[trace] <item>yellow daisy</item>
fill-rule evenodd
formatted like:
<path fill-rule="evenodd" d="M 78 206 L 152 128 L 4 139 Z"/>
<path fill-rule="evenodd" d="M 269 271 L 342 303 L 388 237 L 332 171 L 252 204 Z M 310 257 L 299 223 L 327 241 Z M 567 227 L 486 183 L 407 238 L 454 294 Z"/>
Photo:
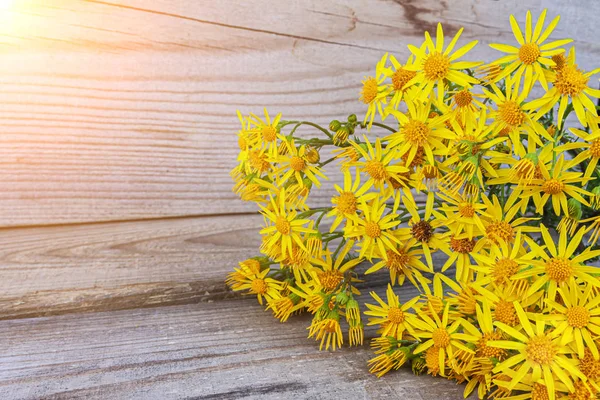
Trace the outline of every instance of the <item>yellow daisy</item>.
<path fill-rule="evenodd" d="M 570 43 L 572 39 L 566 39 L 549 42 L 544 44 L 560 20 L 560 16 L 555 17 L 547 27 L 542 31 L 547 10 L 544 8 L 534 28 L 532 25 L 532 18 L 530 10 L 526 15 L 525 35 L 524 36 L 514 16 L 510 15 L 510 22 L 512 30 L 519 45 L 519 47 L 503 44 L 490 44 L 490 47 L 509 54 L 497 60 L 492 64 L 498 64 L 511 63 L 494 79 L 497 81 L 516 71 L 515 77 L 518 81 L 524 73 L 525 77 L 525 86 L 530 87 L 538 79 L 546 91 L 548 89 L 543 68 L 554 66 L 555 64 L 551 57 L 564 52 L 565 50 L 559 47 Z"/>
<path fill-rule="evenodd" d="M 343 171 L 344 179 L 343 188 L 335 184 L 333 188 L 338 192 L 339 196 L 333 196 L 331 201 L 333 205 L 332 209 L 326 216 L 336 216 L 329 232 L 335 231 L 338 226 L 345 220 L 351 223 L 352 220 L 357 217 L 358 206 L 359 204 L 370 200 L 377 196 L 376 192 L 366 193 L 371 188 L 373 181 L 369 180 L 361 186 L 360 183 L 360 174 L 357 168 L 355 179 L 353 183 L 349 168 Z"/>
<path fill-rule="evenodd" d="M 287 151 L 271 159 L 270 161 L 278 164 L 278 168 L 276 172 L 281 177 L 277 180 L 281 186 L 293 176 L 298 184 L 302 185 L 306 176 L 315 186 L 320 187 L 321 184 L 317 177 L 328 179 L 321 171 L 319 167 L 310 162 L 307 154 L 307 150 L 306 146 L 296 147 L 293 139 L 285 142 L 287 146 Z"/>
<path fill-rule="evenodd" d="M 316 230 L 305 227 L 310 221 L 309 219 L 296 219 L 298 213 L 294 210 L 289 210 L 285 200 L 285 189 L 282 189 L 278 196 L 271 196 L 269 207 L 259 206 L 267 224 L 268 225 L 259 232 L 263 235 L 269 235 L 269 239 L 265 244 L 266 248 L 277 248 L 284 257 L 287 255 L 293 256 L 292 249 L 292 244 L 295 243 L 302 249 L 307 250 L 299 233 L 312 233 Z"/>
<path fill-rule="evenodd" d="M 479 41 L 473 41 L 453 52 L 455 46 L 459 38 L 463 31 L 463 27 L 459 29 L 444 51 L 444 36 L 442 26 L 439 22 L 437 28 L 435 45 L 427 30 L 425 33 L 425 40 L 424 45 L 420 48 L 412 45 L 408 45 L 409 50 L 416 56 L 415 64 L 405 67 L 406 69 L 417 72 L 416 76 L 404 87 L 419 83 L 419 88 L 422 98 L 427 98 L 433 90 L 434 86 L 437 86 L 438 102 L 442 104 L 443 100 L 446 81 L 452 82 L 463 87 L 469 87 L 474 84 L 478 84 L 478 80 L 465 73 L 460 71 L 478 66 L 483 62 L 457 61 L 475 46 Z"/>
<path fill-rule="evenodd" d="M 586 261 L 600 255 L 600 250 L 592 250 L 588 248 L 579 254 L 574 255 L 586 230 L 583 226 L 574 237 L 569 240 L 564 230 L 560 232 L 558 246 L 555 245 L 555 240 L 550 234 L 547 228 L 542 223 L 541 231 L 546 250 L 532 241 L 528 242 L 533 251 L 542 260 L 532 260 L 532 268 L 519 272 L 513 279 L 536 277 L 527 293 L 530 295 L 540 290 L 544 285 L 548 284 L 546 291 L 546 298 L 552 300 L 556 298 L 557 288 L 562 288 L 569 285 L 576 285 L 575 279 L 581 282 L 585 282 L 596 287 L 600 287 L 600 280 L 589 274 L 598 274 L 598 268 L 584 265 Z"/>
<path fill-rule="evenodd" d="M 390 89 L 388 85 L 382 85 L 386 78 L 385 71 L 385 66 L 388 54 L 386 53 L 378 63 L 377 62 L 375 77 L 365 77 L 362 82 L 363 86 L 360 95 L 360 100 L 365 104 L 369 106 L 365 118 L 369 129 L 371 128 L 376 112 L 379 111 L 380 116 L 384 116 L 383 104 L 386 104 L 388 95 L 390 93 Z"/>
<path fill-rule="evenodd" d="M 533 382 L 541 380 L 548 389 L 549 400 L 555 400 L 555 382 L 560 381 L 572 391 L 574 391 L 573 378 L 577 377 L 586 380 L 585 376 L 578 370 L 573 360 L 565 356 L 571 352 L 561 343 L 561 338 L 550 329 L 546 329 L 546 322 L 537 319 L 535 326 L 531 324 L 525 312 L 519 303 L 515 302 L 516 311 L 520 322 L 521 330 L 516 329 L 497 321 L 494 325 L 514 340 L 499 340 L 487 341 L 489 346 L 516 351 L 517 354 L 500 363 L 494 368 L 493 372 L 503 372 L 509 369 L 516 368 L 516 372 L 507 388 L 512 389 L 531 371 Z"/>
<path fill-rule="evenodd" d="M 381 328 L 379 332 L 382 337 L 392 337 L 398 340 L 403 340 L 406 332 L 412 337 L 416 337 L 418 330 L 426 329 L 426 325 L 417 318 L 417 316 L 409 311 L 418 301 L 420 297 L 416 297 L 404 304 L 400 303 L 399 298 L 394 292 L 390 284 L 386 290 L 387 302 L 385 302 L 374 292 L 369 293 L 380 305 L 375 305 L 366 303 L 368 310 L 364 314 L 375 317 L 368 320 L 368 326 L 376 325 L 380 325 Z"/>
<path fill-rule="evenodd" d="M 382 147 L 381 139 L 377 138 L 374 147 L 366 136 L 364 136 L 365 143 L 350 142 L 363 159 L 349 164 L 351 166 L 356 166 L 362 172 L 366 173 L 375 188 L 381 190 L 385 189 L 385 184 L 392 186 L 391 180 L 394 179 L 401 181 L 399 175 L 410 171 L 404 166 L 392 163 L 397 156 L 396 151 L 391 151 Z"/>

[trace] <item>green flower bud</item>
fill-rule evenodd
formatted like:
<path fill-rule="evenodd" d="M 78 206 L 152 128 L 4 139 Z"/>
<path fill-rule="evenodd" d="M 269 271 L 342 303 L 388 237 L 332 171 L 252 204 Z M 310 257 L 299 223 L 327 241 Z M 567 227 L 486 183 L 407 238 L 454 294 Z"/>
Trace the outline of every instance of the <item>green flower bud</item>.
<path fill-rule="evenodd" d="M 356 115 L 354 114 L 352 114 L 348 116 L 348 122 L 352 124 L 355 124 L 357 121 L 358 120 Z"/>
<path fill-rule="evenodd" d="M 336 132 L 340 129 L 341 125 L 340 121 L 336 120 L 332 120 L 329 125 L 329 129 L 334 132 Z"/>

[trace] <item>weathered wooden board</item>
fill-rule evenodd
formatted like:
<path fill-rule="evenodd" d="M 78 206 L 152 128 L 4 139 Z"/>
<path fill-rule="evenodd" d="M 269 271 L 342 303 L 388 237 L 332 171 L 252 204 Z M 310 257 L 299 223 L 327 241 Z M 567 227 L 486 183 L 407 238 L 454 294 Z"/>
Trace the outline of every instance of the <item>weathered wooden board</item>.
<path fill-rule="evenodd" d="M 99 311 L 178 304 L 189 304 L 232 296 L 224 282 L 226 276 L 242 259 L 259 255 L 261 216 L 220 216 L 119 223 L 104 223 L 55 227 L 22 228 L 0 230 L 0 319 L 22 318 L 88 311 Z M 369 277 L 368 288 L 384 287 L 389 280 L 387 272 L 383 270 Z"/>
<path fill-rule="evenodd" d="M 406 58 L 406 43 L 420 41 L 424 30 L 441 20 L 451 34 L 464 25 L 464 40 L 476 38 L 481 40 L 472 57 L 488 59 L 497 55 L 485 45 L 491 41 L 513 42 L 507 16 L 512 11 L 522 23 L 529 7 L 537 15 L 543 5 L 550 9 L 549 16 L 564 15 L 555 36 L 577 38 L 579 64 L 591 69 L 600 54 L 600 26 L 587 20 L 600 12 L 600 3 L 592 0 L 566 3 L 555 0 L 518 2 L 410 0 L 273 2 L 264 0 L 246 1 L 233 0 L 204 2 L 145 0 L 97 1 L 61 0 L 13 0 L 7 10 L 0 10 L 0 146 L 2 150 L 2 189 L 0 193 L 0 226 L 38 225 L 245 212 L 255 210 L 251 204 L 240 203 L 230 191 L 229 169 L 235 164 L 237 121 L 235 110 L 259 112 L 264 105 L 290 119 L 311 118 L 326 125 L 330 119 L 365 110 L 357 100 L 361 77 L 371 73 L 380 55 L 387 50 Z M 326 193 L 316 196 L 316 202 L 327 202 Z"/>
<path fill-rule="evenodd" d="M 392 372 L 380 379 L 368 373 L 367 360 L 373 356 L 367 346 L 332 352 L 320 352 L 316 342 L 305 337 L 310 320 L 305 316 L 293 317 L 282 325 L 267 312 L 263 312 L 251 299 L 159 308 L 5 321 L 0 322 L 0 399 L 158 399 L 248 399 L 315 398 L 443 400 L 461 399 L 463 387 L 443 379 L 426 376 L 414 377 L 409 369 Z"/>

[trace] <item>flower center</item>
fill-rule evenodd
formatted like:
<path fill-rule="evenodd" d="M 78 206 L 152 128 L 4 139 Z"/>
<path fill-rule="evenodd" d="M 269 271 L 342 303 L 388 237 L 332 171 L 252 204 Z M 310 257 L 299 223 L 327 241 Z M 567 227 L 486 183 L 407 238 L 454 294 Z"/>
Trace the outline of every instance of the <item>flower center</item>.
<path fill-rule="evenodd" d="M 432 331 L 432 338 L 434 345 L 440 348 L 444 348 L 448 346 L 450 343 L 450 336 L 446 330 L 446 329 L 442 328 L 438 328 Z"/>
<path fill-rule="evenodd" d="M 432 165 L 426 165 L 425 167 L 424 165 L 422 172 L 423 172 L 423 176 L 427 179 L 433 179 L 438 177 L 439 172 L 437 168 L 438 167 L 436 167 Z"/>
<path fill-rule="evenodd" d="M 277 133 L 276 128 L 270 125 L 264 125 L 261 130 L 263 139 L 266 142 L 271 142 L 276 140 L 277 138 Z"/>
<path fill-rule="evenodd" d="M 461 203 L 458 205 L 459 213 L 462 217 L 470 218 L 473 217 L 475 213 L 475 209 L 473 205 L 470 203 Z"/>
<path fill-rule="evenodd" d="M 546 386 L 543 385 L 539 383 L 534 383 L 531 394 L 531 399 L 534 400 L 548 400 L 550 399 Z"/>
<path fill-rule="evenodd" d="M 493 267 L 492 274 L 497 284 L 498 283 L 507 281 L 511 277 L 518 272 L 519 266 L 517 262 L 511 259 L 507 258 L 502 258 L 504 259 L 499 259 Z"/>
<path fill-rule="evenodd" d="M 533 64 L 538 58 L 541 54 L 539 47 L 536 43 L 527 43 L 522 45 L 519 51 L 519 57 L 522 62 L 527 65 Z"/>
<path fill-rule="evenodd" d="M 410 260 L 410 256 L 403 251 L 398 249 L 399 254 L 391 250 L 387 250 L 386 253 L 388 258 L 386 263 L 386 267 L 391 270 L 393 270 L 398 273 L 403 273 L 403 269 L 409 264 Z"/>
<path fill-rule="evenodd" d="M 356 202 L 356 198 L 353 192 L 342 192 L 337 199 L 337 207 L 339 211 L 345 214 L 353 214 L 357 211 Z"/>
<path fill-rule="evenodd" d="M 305 161 L 301 157 L 295 156 L 294 156 L 290 158 L 290 167 L 295 171 L 299 171 L 297 172 L 304 170 L 304 169 L 306 165 Z"/>
<path fill-rule="evenodd" d="M 384 166 L 380 161 L 376 160 L 370 160 L 365 163 L 365 169 L 368 174 L 376 181 L 383 181 L 387 177 L 387 173 Z"/>
<path fill-rule="evenodd" d="M 539 335 L 529 339 L 526 348 L 526 356 L 528 361 L 539 364 L 544 365 L 551 365 L 553 359 L 556 354 L 556 350 L 554 345 L 549 337 L 545 335 Z"/>
<path fill-rule="evenodd" d="M 289 221 L 284 217 L 278 217 L 275 223 L 276 228 L 281 234 L 286 235 L 290 233 L 291 229 L 291 225 Z"/>
<path fill-rule="evenodd" d="M 388 319 L 391 323 L 398 324 L 403 323 L 405 318 L 403 312 L 400 308 L 396 307 L 391 307 L 388 311 L 388 316 L 387 314 Z"/>
<path fill-rule="evenodd" d="M 256 279 L 252 281 L 251 286 L 252 291 L 257 294 L 265 294 L 267 291 L 267 286 L 266 282 L 262 279 Z"/>
<path fill-rule="evenodd" d="M 367 222 L 365 225 L 365 234 L 370 237 L 373 238 L 377 238 L 381 236 L 381 230 L 379 226 L 376 222 Z"/>
<path fill-rule="evenodd" d="M 343 275 L 340 271 L 336 270 L 332 270 L 330 271 L 326 271 L 318 274 L 319 281 L 324 288 L 329 291 L 336 289 L 343 279 Z"/>
<path fill-rule="evenodd" d="M 584 353 L 584 357 L 581 359 L 578 367 L 583 374 L 587 377 L 591 379 L 595 379 L 600 377 L 600 360 L 595 360 L 591 351 L 587 348 L 585 348 Z"/>
<path fill-rule="evenodd" d="M 421 242 L 428 243 L 434 233 L 433 228 L 429 222 L 425 221 L 420 221 L 416 223 L 411 227 L 411 233 L 414 238 Z"/>
<path fill-rule="evenodd" d="M 452 237 L 450 241 L 450 246 L 453 251 L 460 253 L 466 254 L 471 252 L 474 248 L 476 243 L 475 239 L 467 239 L 469 238 L 457 239 Z"/>
<path fill-rule="evenodd" d="M 515 326 L 518 322 L 518 318 L 513 303 L 504 300 L 500 300 L 496 305 L 494 312 L 494 318 L 497 320 L 510 326 Z"/>
<path fill-rule="evenodd" d="M 551 60 L 555 62 L 555 67 L 551 67 L 556 71 L 560 71 L 566 64 L 567 60 L 563 53 L 562 53 L 551 56 Z"/>
<path fill-rule="evenodd" d="M 583 75 L 582 71 L 577 68 L 577 66 L 571 65 L 566 65 L 557 73 L 554 85 L 560 94 L 565 95 L 573 96 L 578 94 L 584 90 L 587 86 L 588 78 Z"/>
<path fill-rule="evenodd" d="M 595 139 L 591 144 L 589 148 L 590 154 L 591 154 L 593 158 L 600 158 L 600 139 Z"/>
<path fill-rule="evenodd" d="M 542 191 L 543 191 L 548 194 L 553 195 L 559 194 L 563 192 L 564 187 L 564 183 L 554 178 L 552 178 L 546 181 L 545 181 L 542 187 Z"/>
<path fill-rule="evenodd" d="M 567 320 L 568 324 L 573 327 L 579 328 L 583 328 L 587 326 L 590 320 L 590 314 L 588 310 L 582 306 L 573 306 L 568 308 L 566 312 Z"/>
<path fill-rule="evenodd" d="M 403 126 L 402 131 L 405 137 L 406 141 L 418 146 L 422 146 L 427 143 L 428 136 L 430 131 L 426 124 L 420 121 L 416 120 L 410 120 L 407 124 Z"/>
<path fill-rule="evenodd" d="M 486 227 L 486 234 L 490 239 L 496 243 L 498 242 L 498 239 L 506 243 L 512 242 L 514 238 L 514 230 L 512 226 L 508 222 L 504 221 L 498 221 L 493 223 L 492 223 Z"/>
<path fill-rule="evenodd" d="M 425 358 L 425 362 L 430 374 L 434 376 L 439 372 L 439 356 L 440 348 L 433 346 L 426 351 Z"/>
<path fill-rule="evenodd" d="M 549 278 L 559 283 L 565 282 L 572 276 L 573 272 L 573 267 L 569 259 L 561 258 L 552 258 L 546 262 L 545 269 L 546 273 L 548 274 Z"/>
<path fill-rule="evenodd" d="M 473 97 L 471 93 L 467 89 L 463 89 L 454 95 L 454 99 L 458 107 L 463 108 L 461 107 L 466 107 L 470 105 L 473 99 Z"/>
<path fill-rule="evenodd" d="M 511 100 L 508 100 L 500 105 L 498 110 L 500 117 L 500 119 L 510 126 L 513 127 L 520 126 L 524 122 L 525 118 L 525 114 L 517 103 Z"/>
<path fill-rule="evenodd" d="M 431 81 L 445 78 L 449 72 L 450 66 L 450 62 L 447 56 L 437 52 L 434 52 L 427 57 L 423 65 L 424 73 L 426 79 Z"/>
<path fill-rule="evenodd" d="M 270 164 L 267 160 L 267 155 L 256 150 L 250 152 L 249 157 L 250 163 L 254 169 L 255 169 L 260 173 L 267 172 L 270 168 Z"/>
<path fill-rule="evenodd" d="M 421 146 L 419 146 L 409 166 L 411 168 L 423 164 L 426 156 L 424 148 Z M 409 152 L 407 152 L 401 157 L 405 164 L 406 164 L 407 160 L 408 160 Z M 410 175 L 410 172 L 407 173 Z"/>
<path fill-rule="evenodd" d="M 496 358 L 500 360 L 507 355 L 507 350 L 503 349 L 497 347 L 487 346 L 487 340 L 503 340 L 501 332 L 490 332 L 485 334 L 476 342 L 476 356 L 479 357 L 492 358 L 492 357 Z"/>
<path fill-rule="evenodd" d="M 402 90 L 405 85 L 416 76 L 416 72 L 407 70 L 400 67 L 399 69 L 394 72 L 391 78 L 394 90 Z"/>
<path fill-rule="evenodd" d="M 366 104 L 370 104 L 377 97 L 378 91 L 378 86 L 377 81 L 374 77 L 370 77 L 363 82 L 363 87 L 361 93 L 361 100 Z"/>

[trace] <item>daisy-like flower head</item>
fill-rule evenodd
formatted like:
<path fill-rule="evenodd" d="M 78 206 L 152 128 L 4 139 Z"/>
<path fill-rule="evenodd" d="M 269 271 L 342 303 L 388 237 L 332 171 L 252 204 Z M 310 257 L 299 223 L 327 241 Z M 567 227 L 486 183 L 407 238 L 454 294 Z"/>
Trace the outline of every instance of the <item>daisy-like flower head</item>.
<path fill-rule="evenodd" d="M 442 193 L 438 193 L 439 198 L 444 201 L 441 210 L 445 215 L 444 223 L 456 238 L 461 238 L 465 237 L 469 239 L 480 236 L 486 231 L 482 221 L 482 217 L 487 215 L 485 212 L 485 205 L 473 199 L 469 199 L 460 194 L 450 195 L 446 195 Z"/>
<path fill-rule="evenodd" d="M 527 12 L 526 17 L 525 36 L 522 32 L 514 16 L 510 15 L 510 22 L 512 30 L 518 43 L 519 47 L 503 44 L 490 44 L 490 47 L 508 54 L 492 63 L 497 65 L 499 64 L 510 63 L 493 81 L 498 81 L 516 71 L 515 77 L 519 79 L 525 74 L 525 85 L 530 88 L 538 79 L 546 91 L 548 88 L 544 73 L 544 67 L 553 67 L 555 64 L 551 57 L 564 52 L 564 48 L 558 48 L 571 42 L 571 39 L 566 39 L 549 42 L 544 44 L 560 20 L 559 16 L 555 17 L 547 27 L 542 31 L 547 10 L 544 8 L 534 28 L 532 25 L 532 18 L 530 10 Z"/>
<path fill-rule="evenodd" d="M 416 243 L 416 239 L 410 239 L 402 245 L 397 246 L 394 250 L 387 250 L 387 259 L 382 257 L 380 261 L 372 265 L 365 273 L 365 275 L 373 273 L 385 267 L 389 270 L 391 284 L 395 285 L 398 281 L 398 285 L 402 286 L 406 277 L 418 290 L 423 283 L 427 284 L 430 281 L 424 277 L 420 272 L 433 272 L 433 269 L 426 266 L 421 260 L 422 250 L 416 249 L 414 247 Z"/>
<path fill-rule="evenodd" d="M 474 342 L 478 339 L 470 334 L 459 333 L 461 324 L 465 320 L 457 319 L 449 325 L 449 311 L 450 304 L 447 302 L 441 319 L 432 309 L 431 312 L 432 318 L 422 313 L 417 316 L 425 325 L 417 335 L 423 342 L 414 349 L 413 354 L 418 354 L 423 352 L 432 347 L 439 349 L 438 355 L 439 371 L 442 376 L 445 376 L 445 370 L 446 358 L 450 361 L 451 365 L 455 364 L 455 354 L 457 350 L 461 350 L 467 353 L 476 353 L 472 349 L 466 346 L 464 342 Z"/>
<path fill-rule="evenodd" d="M 255 275 L 248 275 L 246 279 L 238 286 L 236 290 L 247 290 L 252 294 L 256 295 L 259 303 L 262 305 L 265 298 L 267 302 L 280 297 L 280 292 L 283 288 L 283 283 L 266 275 L 270 272 L 269 267 Z"/>
<path fill-rule="evenodd" d="M 587 178 L 591 176 L 595 171 L 600 159 L 600 130 L 596 121 L 588 110 L 588 117 L 590 133 L 574 128 L 570 128 L 569 131 L 582 140 L 568 143 L 558 146 L 555 150 L 557 153 L 564 152 L 575 149 L 579 149 L 579 153 L 573 161 L 574 164 L 578 164 L 583 161 L 588 161 L 584 176 Z"/>
<path fill-rule="evenodd" d="M 409 49 L 416 57 L 414 65 L 406 66 L 405 69 L 416 71 L 416 76 L 405 87 L 414 84 L 419 84 L 419 90 L 422 98 L 427 98 L 433 90 L 436 84 L 439 104 L 443 102 L 445 83 L 449 81 L 463 87 L 469 87 L 474 84 L 478 83 L 478 80 L 459 70 L 473 68 L 483 63 L 479 62 L 457 61 L 476 45 L 479 41 L 473 41 L 453 52 L 455 46 L 459 38 L 463 31 L 463 27 L 459 29 L 444 51 L 444 36 L 442 26 L 439 22 L 437 28 L 435 45 L 429 33 L 425 31 L 425 43 L 419 48 L 412 45 L 408 45 Z"/>
<path fill-rule="evenodd" d="M 397 153 L 393 150 L 383 149 L 381 139 L 377 138 L 374 147 L 365 135 L 364 137 L 365 143 L 350 142 L 352 146 L 361 156 L 361 159 L 348 165 L 358 167 L 360 171 L 365 173 L 369 178 L 367 183 L 370 181 L 373 186 L 379 190 L 383 190 L 386 184 L 392 187 L 392 180 L 401 181 L 400 174 L 409 172 L 408 168 L 402 165 L 392 163 L 397 157 Z"/>
<path fill-rule="evenodd" d="M 408 88 L 404 88 L 416 76 L 417 72 L 407 69 L 406 67 L 413 64 L 414 58 L 412 55 L 408 58 L 407 64 L 403 67 L 393 55 L 390 55 L 389 59 L 392 65 L 392 68 L 385 68 L 384 74 L 391 79 L 392 97 L 389 105 L 392 109 L 397 110 L 400 103 L 402 101 L 403 95 Z"/>
<path fill-rule="evenodd" d="M 264 120 L 251 112 L 248 122 L 255 143 L 265 146 L 270 156 L 275 156 L 278 148 L 277 139 L 281 137 L 279 133 L 278 123 L 281 119 L 281 113 L 277 114 L 275 118 L 272 121 L 265 107 L 264 112 L 265 115 Z"/>
<path fill-rule="evenodd" d="M 370 260 L 374 257 L 376 252 L 385 259 L 387 259 L 387 250 L 396 251 L 396 246 L 401 244 L 400 240 L 393 234 L 393 228 L 401 223 L 397 218 L 399 214 L 389 213 L 384 216 L 386 205 L 385 200 L 377 197 L 370 202 L 360 204 L 359 207 L 362 213 L 362 217 L 356 218 L 354 226 L 347 228 L 345 235 L 350 238 L 358 238 L 360 241 L 360 257 L 364 257 Z"/>
<path fill-rule="evenodd" d="M 539 232 L 539 227 L 534 226 L 522 225 L 530 221 L 536 220 L 538 218 L 527 218 L 523 217 L 515 218 L 518 210 L 515 208 L 502 207 L 496 195 L 493 195 L 491 202 L 487 195 L 482 195 L 481 199 L 485 205 L 485 213 L 482 219 L 486 239 L 492 244 L 497 245 L 501 243 L 509 244 L 514 243 L 517 231 L 525 233 Z"/>
<path fill-rule="evenodd" d="M 404 304 L 400 303 L 399 298 L 394 292 L 391 285 L 388 285 L 386 293 L 388 302 L 384 302 L 374 291 L 370 293 L 379 305 L 375 305 L 366 303 L 368 310 L 364 313 L 375 318 L 368 318 L 368 326 L 379 325 L 381 329 L 377 332 L 383 337 L 392 337 L 397 340 L 403 340 L 407 334 L 414 338 L 419 330 L 426 329 L 426 325 L 419 320 L 417 316 L 409 311 L 418 301 L 420 297 L 416 297 Z"/>
<path fill-rule="evenodd" d="M 551 199 L 554 213 L 558 216 L 562 214 L 569 215 L 568 199 L 567 195 L 588 206 L 589 204 L 582 195 L 589 196 L 589 192 L 576 185 L 580 185 L 590 179 L 584 177 L 582 173 L 568 170 L 573 166 L 573 161 L 565 161 L 564 156 L 562 153 L 558 160 L 550 171 L 544 168 L 540 169 L 541 174 L 540 178 L 533 179 L 528 186 L 515 188 L 511 194 L 507 203 L 510 208 L 516 201 L 515 207 L 520 207 L 523 212 L 532 197 L 536 208 L 536 212 L 543 216 L 544 207 L 549 199 Z"/>
<path fill-rule="evenodd" d="M 390 111 L 398 120 L 400 127 L 399 132 L 394 133 L 385 138 L 388 142 L 388 147 L 397 150 L 397 155 L 401 157 L 408 154 L 405 160 L 406 164 L 410 165 L 419 150 L 424 151 L 428 162 L 431 164 L 435 163 L 434 153 L 443 152 L 447 149 L 443 142 L 444 139 L 452 140 L 457 136 L 445 127 L 445 116 L 430 117 L 431 103 L 422 104 L 419 102 L 407 102 L 408 108 L 407 114 L 394 110 Z"/>
<path fill-rule="evenodd" d="M 531 89 L 526 83 L 520 91 L 520 79 L 507 77 L 505 91 L 503 92 L 494 84 L 490 85 L 492 92 L 484 88 L 483 90 L 487 97 L 497 105 L 497 110 L 492 111 L 490 116 L 494 121 L 491 126 L 495 133 L 507 132 L 516 153 L 524 156 L 526 153 L 522 143 L 521 135 L 526 133 L 528 142 L 542 146 L 541 137 L 551 142 L 555 140 L 549 135 L 546 129 L 537 121 L 537 117 L 530 111 L 528 111 L 524 103 Z"/>
<path fill-rule="evenodd" d="M 563 67 L 555 72 L 550 72 L 548 80 L 552 83 L 553 87 L 541 98 L 528 103 L 526 108 L 531 109 L 536 108 L 540 108 L 537 114 L 541 116 L 545 114 L 557 104 L 559 104 L 557 119 L 558 128 L 561 128 L 569 100 L 573 106 L 579 121 L 585 127 L 588 123 L 586 116 L 586 110 L 597 116 L 596 108 L 592 100 L 588 96 L 600 98 L 600 90 L 589 87 L 588 83 L 591 76 L 600 72 L 600 67 L 589 72 L 582 71 L 575 63 L 575 51 L 571 48 L 571 53 Z"/>
<path fill-rule="evenodd" d="M 600 335 L 600 296 L 594 296 L 592 285 L 588 285 L 583 290 L 578 286 L 565 286 L 558 289 L 563 305 L 550 299 L 545 300 L 552 307 L 555 312 L 544 317 L 544 319 L 550 321 L 556 326 L 555 334 L 562 336 L 561 344 L 575 343 L 575 347 L 579 358 L 584 358 L 586 348 L 589 349 L 593 356 L 596 360 L 600 359 L 598 348 L 594 339 Z"/>
<path fill-rule="evenodd" d="M 362 82 L 363 86 L 360 95 L 360 100 L 365 104 L 369 106 L 365 117 L 369 130 L 371 127 L 377 110 L 382 117 L 385 115 L 383 109 L 383 104 L 386 104 L 388 95 L 391 89 L 388 85 L 383 84 L 386 78 L 385 71 L 385 66 L 388 54 L 387 52 L 378 63 L 377 62 L 375 76 L 365 77 Z"/>
<path fill-rule="evenodd" d="M 320 339 L 320 344 L 319 348 L 321 351 L 325 344 L 325 351 L 330 348 L 334 351 L 342 346 L 343 342 L 343 335 L 341 330 L 339 313 L 335 311 L 331 311 L 326 318 L 320 319 L 315 316 L 311 325 L 307 328 L 309 331 L 309 338 L 314 337 L 318 342 Z"/>
<path fill-rule="evenodd" d="M 582 282 L 600 288 L 600 280 L 589 274 L 598 274 L 598 268 L 584 265 L 586 261 L 600 255 L 600 250 L 592 250 L 588 248 L 579 254 L 574 256 L 576 250 L 580 244 L 586 229 L 582 227 L 574 237 L 569 240 L 567 231 L 562 230 L 559 235 L 558 246 L 555 245 L 555 240 L 551 235 L 546 227 L 542 223 L 541 231 L 546 250 L 532 241 L 528 242 L 532 250 L 542 260 L 532 260 L 532 268 L 521 272 L 514 276 L 514 280 L 531 277 L 536 277 L 527 293 L 530 295 L 540 290 L 547 283 L 546 298 L 552 300 L 556 298 L 557 288 L 562 288 L 569 286 L 577 285 L 577 281 Z"/>
<path fill-rule="evenodd" d="M 512 340 L 500 340 L 488 341 L 487 345 L 508 350 L 515 350 L 516 354 L 496 366 L 493 372 L 504 372 L 511 369 L 516 370 L 507 388 L 512 389 L 531 371 L 533 383 L 541 380 L 548 389 L 549 400 L 555 400 L 555 382 L 560 381 L 572 391 L 574 391 L 573 378 L 586 379 L 584 375 L 578 370 L 573 360 L 564 355 L 571 353 L 569 349 L 561 343 L 561 337 L 550 329 L 546 329 L 547 325 L 543 320 L 537 320 L 535 326 L 531 324 L 525 312 L 519 303 L 515 301 L 514 305 L 519 319 L 521 329 L 517 329 L 497 321 L 494 323 L 499 329 L 512 338 Z"/>
<path fill-rule="evenodd" d="M 284 257 L 288 256 L 293 257 L 293 242 L 304 251 L 308 251 L 300 235 L 302 233 L 314 233 L 315 229 L 304 227 L 311 221 L 308 219 L 297 219 L 297 212 L 294 210 L 290 210 L 286 202 L 285 189 L 282 189 L 278 196 L 271 196 L 269 205 L 267 207 L 259 205 L 267 222 L 267 226 L 260 231 L 261 234 L 270 236 L 264 244 L 265 248 L 269 249 L 276 248 L 280 254 Z"/>
<path fill-rule="evenodd" d="M 351 224 L 353 219 L 357 217 L 358 208 L 359 204 L 370 200 L 377 196 L 376 192 L 366 193 L 371 188 L 373 181 L 369 180 L 361 186 L 360 174 L 357 168 L 354 182 L 352 182 L 352 176 L 348 168 L 342 172 L 344 176 L 343 188 L 335 184 L 333 188 L 338 192 L 338 196 L 332 196 L 333 209 L 327 215 L 336 217 L 330 229 L 332 233 L 344 220 Z"/>
<path fill-rule="evenodd" d="M 313 260 L 313 264 L 321 268 L 312 272 L 314 278 L 323 288 L 325 292 L 330 293 L 342 290 L 342 283 L 344 282 L 345 274 L 361 262 L 362 258 L 352 258 L 348 260 L 346 257 L 355 243 L 350 240 L 344 246 L 334 260 L 331 251 L 325 249 L 323 258 Z M 354 275 L 348 279 L 349 283 L 358 282 L 358 280 Z M 359 295 L 361 293 L 352 285 L 352 293 Z"/>
<path fill-rule="evenodd" d="M 279 155 L 271 159 L 271 162 L 278 163 L 278 168 L 276 172 L 280 177 L 278 180 L 281 186 L 290 178 L 294 177 L 296 182 L 303 185 L 305 175 L 315 186 L 320 187 L 321 184 L 317 177 L 328 179 L 321 171 L 319 167 L 310 162 L 306 146 L 296 147 L 293 139 L 286 142 L 287 146 L 287 151 L 284 155 Z"/>

